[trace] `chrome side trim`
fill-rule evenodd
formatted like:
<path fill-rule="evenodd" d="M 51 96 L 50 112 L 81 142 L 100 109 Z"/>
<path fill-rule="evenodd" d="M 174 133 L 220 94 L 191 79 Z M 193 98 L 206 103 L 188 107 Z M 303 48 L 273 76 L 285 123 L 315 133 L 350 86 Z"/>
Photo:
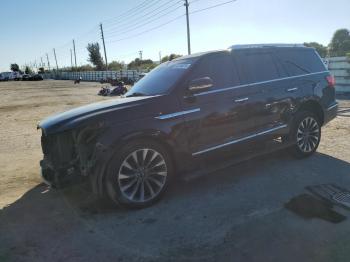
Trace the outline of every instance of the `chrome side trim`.
<path fill-rule="evenodd" d="M 240 99 L 233 100 L 235 101 L 233 102 L 237 102 L 238 103 L 247 101 L 250 99 L 247 97 L 244 98 Z"/>
<path fill-rule="evenodd" d="M 323 72 L 318 72 L 314 73 L 306 74 L 295 76 L 281 78 L 265 81 L 258 82 L 242 85 L 241 85 L 230 87 L 214 90 L 204 92 L 192 95 L 195 96 L 200 96 L 208 94 L 217 93 L 240 88 L 244 87 L 248 87 L 258 85 L 269 83 L 271 83 L 285 80 L 294 79 L 307 76 L 316 75 L 325 73 L 329 73 L 329 71 L 321 71 Z"/>
<path fill-rule="evenodd" d="M 338 106 L 338 103 L 335 103 L 335 104 L 327 108 L 327 111 L 329 111 Z"/>
<path fill-rule="evenodd" d="M 287 127 L 286 123 L 282 125 L 278 126 L 261 132 L 244 137 L 228 142 L 223 144 L 208 148 L 191 154 L 193 155 L 191 156 L 196 156 L 214 150 L 230 145 L 234 144 L 247 140 L 254 138 L 258 136 L 267 134 L 280 129 Z"/>
<path fill-rule="evenodd" d="M 296 91 L 299 89 L 297 87 L 293 88 L 287 89 L 287 92 L 291 92 Z"/>
<path fill-rule="evenodd" d="M 156 119 L 163 120 L 169 119 L 184 115 L 193 113 L 201 111 L 200 110 L 200 108 L 197 108 L 195 109 L 184 111 L 177 112 L 169 114 L 162 115 L 155 117 Z"/>

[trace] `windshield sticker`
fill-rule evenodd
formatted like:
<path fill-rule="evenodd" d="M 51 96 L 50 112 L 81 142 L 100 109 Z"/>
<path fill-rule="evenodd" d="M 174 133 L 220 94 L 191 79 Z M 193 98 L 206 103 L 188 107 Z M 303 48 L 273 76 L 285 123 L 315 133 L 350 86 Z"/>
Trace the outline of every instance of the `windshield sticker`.
<path fill-rule="evenodd" d="M 190 64 L 177 64 L 172 67 L 175 69 L 187 69 L 192 65 Z"/>

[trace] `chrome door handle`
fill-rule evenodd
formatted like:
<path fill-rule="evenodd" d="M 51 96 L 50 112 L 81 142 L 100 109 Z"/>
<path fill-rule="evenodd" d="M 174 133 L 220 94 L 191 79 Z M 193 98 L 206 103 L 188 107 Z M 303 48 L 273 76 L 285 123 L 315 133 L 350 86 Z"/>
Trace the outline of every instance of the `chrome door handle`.
<path fill-rule="evenodd" d="M 298 88 L 297 87 L 293 88 L 287 89 L 287 92 L 293 92 L 298 90 Z"/>
<path fill-rule="evenodd" d="M 247 97 L 243 98 L 234 100 L 234 102 L 239 103 L 244 102 L 250 99 Z"/>

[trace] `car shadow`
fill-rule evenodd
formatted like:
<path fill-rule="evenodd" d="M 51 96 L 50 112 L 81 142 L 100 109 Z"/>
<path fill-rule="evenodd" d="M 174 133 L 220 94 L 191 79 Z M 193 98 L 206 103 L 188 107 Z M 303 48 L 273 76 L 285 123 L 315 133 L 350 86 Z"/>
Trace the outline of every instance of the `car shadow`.
<path fill-rule="evenodd" d="M 198 193 L 197 191 L 206 191 L 219 186 L 238 183 L 243 178 L 249 176 L 259 176 L 253 172 L 259 169 L 263 171 L 268 171 L 270 165 L 278 166 L 288 168 L 293 166 L 296 167 L 301 163 L 304 165 L 309 162 L 316 166 L 319 172 L 339 170 L 347 170 L 350 175 L 350 163 L 344 161 L 325 154 L 316 152 L 315 155 L 307 159 L 296 160 L 284 151 L 277 152 L 255 158 L 224 169 L 188 180 L 176 179 L 169 189 L 162 201 L 176 201 L 175 198 Z M 53 206 L 51 201 L 61 200 L 66 205 L 80 213 L 98 214 L 117 213 L 126 214 L 134 211 L 126 209 L 117 206 L 106 198 L 100 198 L 93 195 L 87 186 L 81 185 L 72 186 L 62 190 L 51 189 L 43 183 L 32 188 L 16 201 L 0 210 L 0 216 L 5 217 L 9 214 L 18 210 L 27 210 L 35 207 L 35 209 L 42 207 L 50 206 L 51 210 Z M 33 216 L 39 215 L 31 212 Z"/>
<path fill-rule="evenodd" d="M 85 187 L 76 186 L 60 191 L 50 189 L 43 184 L 38 185 L 25 193 L 21 198 L 0 210 L 0 262 L 19 258 L 28 257 L 32 259 L 41 257 L 50 260 L 54 254 L 60 256 L 60 247 L 70 245 L 68 239 L 72 237 L 78 237 L 82 240 L 87 239 L 94 241 L 93 235 L 100 231 L 113 238 L 113 229 L 117 232 L 123 228 L 132 227 L 136 230 L 142 230 L 151 225 L 163 229 L 176 222 L 176 228 L 187 228 L 194 220 L 215 214 L 216 218 L 220 220 L 220 210 L 227 208 L 237 212 L 237 217 L 245 212 L 254 212 L 258 207 L 249 204 L 249 199 L 259 199 L 260 205 L 264 205 L 264 198 L 259 190 L 262 185 L 269 185 L 276 188 L 281 186 L 281 199 L 273 200 L 282 207 L 288 197 L 299 194 L 291 185 L 304 179 L 307 186 L 321 180 L 328 180 L 336 172 L 334 179 L 338 179 L 341 184 L 348 182 L 350 171 L 350 163 L 321 153 L 317 153 L 308 159 L 294 160 L 286 152 L 277 152 L 272 154 L 254 159 L 187 182 L 178 180 L 170 187 L 169 191 L 161 201 L 153 206 L 142 210 L 129 210 L 117 207 L 107 199 L 99 199 L 91 195 Z M 238 203 L 232 203 L 239 195 L 245 195 L 246 202 Z M 125 247 L 122 251 L 118 248 L 110 252 L 120 255 L 124 254 Z M 103 251 L 106 247 L 96 243 L 96 250 Z M 72 242 L 76 249 L 83 248 L 83 244 Z M 90 251 L 86 251 L 82 256 L 94 256 Z M 279 192 L 275 195 L 278 199 Z M 310 176 L 306 175 L 310 171 Z M 285 196 L 286 191 L 289 195 Z"/>

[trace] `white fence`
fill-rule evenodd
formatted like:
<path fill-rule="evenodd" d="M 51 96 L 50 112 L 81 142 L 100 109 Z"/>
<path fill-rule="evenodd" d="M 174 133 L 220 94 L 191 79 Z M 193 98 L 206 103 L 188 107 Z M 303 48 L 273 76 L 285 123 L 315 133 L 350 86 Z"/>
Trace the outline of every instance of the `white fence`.
<path fill-rule="evenodd" d="M 333 58 L 328 58 L 326 59 L 328 66 L 328 68 L 334 76 L 336 80 L 336 89 L 337 93 L 350 93 L 350 59 L 346 57 L 331 57 Z"/>
<path fill-rule="evenodd" d="M 134 70 L 121 70 L 119 71 L 95 71 L 73 72 L 60 72 L 47 73 L 43 75 L 45 79 L 67 80 L 75 80 L 82 76 L 82 81 L 99 81 L 102 79 L 108 79 L 106 78 L 116 79 L 127 78 L 131 80 L 135 81 L 139 79 L 139 76 L 142 72 Z"/>

